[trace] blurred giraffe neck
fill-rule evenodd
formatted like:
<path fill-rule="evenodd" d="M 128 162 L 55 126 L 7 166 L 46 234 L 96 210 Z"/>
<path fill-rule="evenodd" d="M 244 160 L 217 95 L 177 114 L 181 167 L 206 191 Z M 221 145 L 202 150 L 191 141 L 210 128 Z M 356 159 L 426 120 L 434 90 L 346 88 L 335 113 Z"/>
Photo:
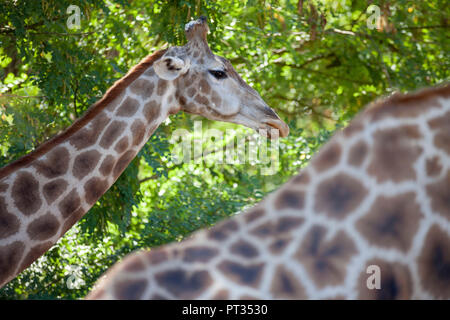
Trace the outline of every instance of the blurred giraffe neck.
<path fill-rule="evenodd" d="M 406 95 L 397 94 L 370 106 L 353 120 L 348 127 L 338 133 L 315 155 L 306 168 L 252 209 L 228 219 L 208 230 L 200 230 L 184 241 L 129 255 L 108 271 L 88 297 L 92 299 L 369 299 L 450 299 L 450 117 L 450 84 Z"/>

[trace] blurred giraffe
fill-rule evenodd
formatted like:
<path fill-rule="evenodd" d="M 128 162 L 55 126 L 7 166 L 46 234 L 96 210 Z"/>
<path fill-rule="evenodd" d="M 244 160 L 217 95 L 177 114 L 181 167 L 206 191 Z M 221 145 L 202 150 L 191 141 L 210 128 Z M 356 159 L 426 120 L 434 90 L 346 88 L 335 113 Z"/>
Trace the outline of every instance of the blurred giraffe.
<path fill-rule="evenodd" d="M 279 189 L 253 208 L 226 220 L 208 230 L 198 231 L 184 241 L 130 254 L 110 269 L 101 279 L 88 296 L 89 299 L 395 299 L 450 299 L 450 84 L 406 95 L 397 94 L 369 106 L 354 119 L 347 128 L 339 132 L 313 157 L 308 166 Z"/>

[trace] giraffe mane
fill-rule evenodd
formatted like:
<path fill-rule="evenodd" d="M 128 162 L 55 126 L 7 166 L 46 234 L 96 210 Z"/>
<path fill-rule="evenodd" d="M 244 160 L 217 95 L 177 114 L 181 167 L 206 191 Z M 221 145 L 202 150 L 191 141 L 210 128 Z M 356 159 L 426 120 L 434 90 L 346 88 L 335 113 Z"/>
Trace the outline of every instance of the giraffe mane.
<path fill-rule="evenodd" d="M 159 50 L 152 54 L 147 56 L 136 65 L 129 70 L 127 74 L 115 82 L 106 92 L 102 97 L 102 98 L 88 108 L 82 117 L 78 119 L 61 133 L 43 143 L 34 150 L 0 169 L 0 180 L 14 171 L 27 165 L 47 152 L 53 147 L 61 143 L 84 127 L 85 125 L 97 115 L 111 102 L 122 93 L 125 88 L 127 87 L 167 51 L 167 49 L 162 50 Z"/>
<path fill-rule="evenodd" d="M 445 83 L 445 82 L 435 87 L 428 88 L 424 88 L 414 92 L 407 94 L 397 92 L 387 97 L 381 98 L 371 103 L 367 106 L 366 111 L 373 114 L 388 112 L 393 108 L 397 108 L 401 105 L 409 104 L 413 103 L 417 104 L 419 102 L 428 100 L 433 99 L 437 96 L 441 96 L 446 97 L 450 96 L 450 83 Z"/>

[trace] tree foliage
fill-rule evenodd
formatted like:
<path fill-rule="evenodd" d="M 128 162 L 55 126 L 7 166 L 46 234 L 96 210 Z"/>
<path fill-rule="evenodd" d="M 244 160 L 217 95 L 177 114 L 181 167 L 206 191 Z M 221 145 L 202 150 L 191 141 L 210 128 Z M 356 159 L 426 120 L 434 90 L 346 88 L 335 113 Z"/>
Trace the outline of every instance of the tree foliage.
<path fill-rule="evenodd" d="M 88 292 L 97 278 L 116 261 L 132 250 L 152 247 L 172 241 L 179 241 L 197 229 L 206 227 L 257 202 L 296 173 L 335 130 L 345 125 L 366 103 L 394 91 L 408 91 L 448 80 L 450 67 L 449 8 L 445 0 L 414 1 L 310 0 L 249 0 L 245 1 L 179 0 L 164 1 L 88 0 L 2 0 L 0 7 L 0 167 L 19 158 L 72 123 L 118 79 L 146 55 L 169 45 L 182 45 L 186 42 L 183 32 L 185 23 L 201 15 L 208 16 L 211 32 L 208 37 L 212 50 L 230 60 L 241 75 L 290 125 L 291 135 L 279 142 L 279 167 L 275 175 L 262 175 L 263 161 L 228 164 L 212 161 L 213 153 L 179 164 L 172 158 L 176 144 L 171 140 L 175 129 L 184 128 L 193 133 L 194 123 L 202 118 L 181 113 L 173 116 L 160 127 L 115 184 L 86 215 L 48 253 L 0 291 L 2 299 L 21 298 L 81 298 Z M 245 144 L 260 143 L 252 131 L 238 126 L 203 120 L 203 128 L 235 129 L 235 135 L 224 135 L 224 141 L 203 141 L 202 146 L 208 153 L 245 136 Z M 81 11 L 80 28 L 69 30 L 67 7 L 77 5 Z M 75 275 L 84 281 L 75 290 L 67 283 Z M 367 8 L 371 4 L 379 6 L 381 16 L 374 16 Z"/>

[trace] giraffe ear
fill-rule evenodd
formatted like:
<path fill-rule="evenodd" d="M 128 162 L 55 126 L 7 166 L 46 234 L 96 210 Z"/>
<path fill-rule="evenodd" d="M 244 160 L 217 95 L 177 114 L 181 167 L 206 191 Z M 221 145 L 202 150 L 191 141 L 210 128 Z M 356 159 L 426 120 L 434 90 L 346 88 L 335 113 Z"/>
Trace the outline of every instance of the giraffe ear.
<path fill-rule="evenodd" d="M 173 80 L 187 72 L 190 66 L 190 60 L 183 60 L 177 57 L 169 56 L 167 57 L 163 57 L 155 62 L 153 66 L 156 74 L 162 79 L 167 80 Z"/>

